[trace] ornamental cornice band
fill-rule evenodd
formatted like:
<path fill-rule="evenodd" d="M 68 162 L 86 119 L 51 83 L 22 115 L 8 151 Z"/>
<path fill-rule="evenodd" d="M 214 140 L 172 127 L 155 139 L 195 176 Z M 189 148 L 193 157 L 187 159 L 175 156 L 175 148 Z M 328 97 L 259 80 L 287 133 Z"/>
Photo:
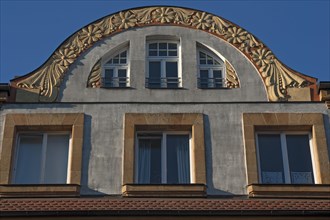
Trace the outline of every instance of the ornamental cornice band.
<path fill-rule="evenodd" d="M 138 27 L 154 25 L 173 25 L 187 27 L 204 31 L 219 37 L 223 39 L 238 49 L 253 63 L 260 73 L 265 85 L 267 92 L 269 101 L 287 101 L 290 97 L 286 90 L 291 87 L 299 88 L 309 86 L 315 82 L 308 80 L 300 74 L 288 68 L 275 57 L 271 50 L 251 34 L 245 30 L 234 24 L 217 16 L 208 13 L 190 9 L 171 7 L 147 7 L 145 8 L 131 9 L 110 15 L 86 26 L 74 34 L 61 45 L 46 62 L 45 64 L 33 72 L 23 77 L 12 80 L 12 85 L 24 89 L 39 89 L 40 96 L 44 96 L 43 99 L 57 96 L 59 86 L 64 75 L 71 65 L 81 53 L 98 41 L 104 38 L 123 31 Z M 87 85 L 93 87 L 95 85 Z"/>

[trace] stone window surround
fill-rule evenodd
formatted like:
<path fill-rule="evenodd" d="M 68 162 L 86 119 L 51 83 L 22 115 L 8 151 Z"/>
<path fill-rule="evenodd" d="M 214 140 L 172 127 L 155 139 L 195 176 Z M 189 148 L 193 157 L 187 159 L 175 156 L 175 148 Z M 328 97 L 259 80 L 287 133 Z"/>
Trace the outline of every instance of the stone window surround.
<path fill-rule="evenodd" d="M 79 194 L 79 190 L 81 178 L 82 160 L 83 133 L 84 123 L 84 113 L 32 113 L 30 114 L 6 114 L 5 119 L 2 144 L 2 149 L 0 161 L 0 196 L 8 196 L 17 195 L 21 196 L 25 194 L 32 196 L 37 195 L 35 196 L 55 195 L 57 196 L 62 195 L 67 196 Z M 17 133 L 20 131 L 71 131 L 71 136 L 70 157 L 68 162 L 69 170 L 69 180 L 67 184 L 34 184 L 33 185 L 17 184 L 11 185 L 11 171 L 13 163 L 13 157 Z"/>
<path fill-rule="evenodd" d="M 290 195 L 293 196 L 302 197 L 308 195 L 316 197 L 323 195 L 330 196 L 329 186 L 330 182 L 329 163 L 327 144 L 326 136 L 323 119 L 323 115 L 320 113 L 243 113 L 243 131 L 247 178 L 247 193 L 252 197 L 269 197 Z M 306 131 L 311 132 L 312 136 L 313 151 L 312 153 L 316 172 L 314 173 L 316 182 L 317 184 L 280 184 L 276 185 L 272 184 L 259 184 L 258 175 L 258 170 L 256 148 L 256 139 L 255 132 L 258 131 Z"/>
<path fill-rule="evenodd" d="M 148 196 L 174 196 L 178 197 L 181 196 L 190 197 L 188 196 L 198 197 L 205 196 L 206 190 L 205 148 L 204 143 L 204 129 L 203 114 L 197 113 L 126 113 L 124 119 L 124 145 L 123 168 L 123 186 L 122 190 L 123 196 L 135 196 L 139 197 Z M 175 185 L 167 184 L 134 184 L 134 149 L 135 135 L 136 131 L 147 131 L 145 130 L 162 131 L 191 131 L 192 141 L 191 152 L 193 161 L 191 161 L 192 171 L 192 184 L 179 184 Z"/>

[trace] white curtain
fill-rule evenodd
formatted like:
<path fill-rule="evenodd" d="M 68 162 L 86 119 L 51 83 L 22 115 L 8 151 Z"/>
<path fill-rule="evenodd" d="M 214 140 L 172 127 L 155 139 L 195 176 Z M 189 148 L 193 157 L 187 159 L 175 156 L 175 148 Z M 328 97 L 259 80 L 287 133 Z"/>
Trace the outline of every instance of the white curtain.
<path fill-rule="evenodd" d="M 189 166 L 190 168 L 189 159 L 189 139 L 188 142 L 186 137 L 177 137 L 177 142 L 176 140 L 177 146 L 176 145 L 177 152 L 176 150 L 178 169 L 178 183 L 184 183 L 182 184 L 189 183 L 190 183 L 190 171 Z"/>
<path fill-rule="evenodd" d="M 141 184 L 150 183 L 150 176 L 151 152 L 151 145 L 149 141 L 147 140 L 140 140 L 139 143 L 138 162 L 138 183 L 143 183 Z"/>

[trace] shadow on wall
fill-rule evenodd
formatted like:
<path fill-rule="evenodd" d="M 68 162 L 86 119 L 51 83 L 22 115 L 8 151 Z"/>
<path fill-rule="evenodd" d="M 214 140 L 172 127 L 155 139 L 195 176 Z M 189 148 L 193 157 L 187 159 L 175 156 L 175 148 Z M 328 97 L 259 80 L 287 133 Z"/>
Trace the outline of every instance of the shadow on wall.
<path fill-rule="evenodd" d="M 85 114 L 84 129 L 84 140 L 83 147 L 82 164 L 82 168 L 81 173 L 82 171 L 81 182 L 81 194 L 84 195 L 103 196 L 107 194 L 105 194 L 96 190 L 92 189 L 88 187 L 89 179 L 89 167 L 91 151 L 91 134 L 92 120 L 92 116 L 88 115 Z"/>
<path fill-rule="evenodd" d="M 329 160 L 330 158 L 330 119 L 329 115 L 323 114 L 323 121 L 325 129 L 326 137 L 327 145 L 328 155 Z"/>
<path fill-rule="evenodd" d="M 213 179 L 213 168 L 212 145 L 211 134 L 209 117 L 208 116 L 204 114 L 204 135 L 205 145 L 205 149 L 206 159 L 205 157 L 206 163 L 206 174 L 207 188 L 207 192 L 208 196 L 221 196 L 230 197 L 234 196 L 234 194 L 218 189 L 217 190 L 214 186 Z"/>

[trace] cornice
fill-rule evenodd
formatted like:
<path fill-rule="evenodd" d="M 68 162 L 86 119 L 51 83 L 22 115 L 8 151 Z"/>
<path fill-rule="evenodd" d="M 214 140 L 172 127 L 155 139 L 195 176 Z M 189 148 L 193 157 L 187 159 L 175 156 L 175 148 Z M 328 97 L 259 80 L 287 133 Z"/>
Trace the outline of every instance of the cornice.
<path fill-rule="evenodd" d="M 290 99 L 287 89 L 292 88 L 309 87 L 314 86 L 316 82 L 315 78 L 305 76 L 289 68 L 276 58 L 272 51 L 254 36 L 242 28 L 233 23 L 222 18 L 209 13 L 191 9 L 172 7 L 148 7 L 124 10 L 105 17 L 86 26 L 75 33 L 64 42 L 58 48 L 44 64 L 36 70 L 24 76 L 11 81 L 11 86 L 27 90 L 39 91 L 40 100 L 45 101 L 55 101 L 57 97 L 59 87 L 65 74 L 73 62 L 78 58 L 80 54 L 100 40 L 123 31 L 139 27 L 165 25 L 171 25 L 191 28 L 207 32 L 216 36 L 224 40 L 242 52 L 256 67 L 262 78 L 267 92 L 269 101 L 286 101 Z"/>

